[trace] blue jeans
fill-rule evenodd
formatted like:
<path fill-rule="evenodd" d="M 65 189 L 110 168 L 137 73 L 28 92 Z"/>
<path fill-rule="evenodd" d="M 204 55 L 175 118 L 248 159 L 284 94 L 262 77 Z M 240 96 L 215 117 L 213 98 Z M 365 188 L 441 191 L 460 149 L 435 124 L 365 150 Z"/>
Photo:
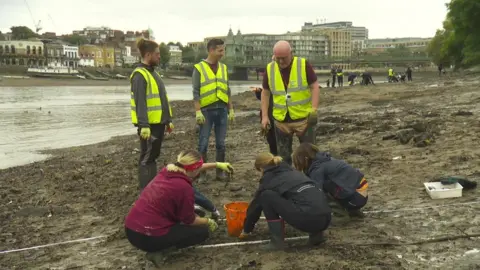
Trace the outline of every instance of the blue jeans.
<path fill-rule="evenodd" d="M 207 198 L 199 191 L 194 187 L 193 186 L 194 192 L 195 204 L 196 204 L 201 207 L 208 211 L 213 212 L 214 212 L 217 210 L 213 203 Z"/>
<path fill-rule="evenodd" d="M 206 120 L 204 124 L 200 125 L 199 138 L 199 152 L 206 155 L 208 148 L 209 138 L 211 133 L 212 127 L 214 127 L 217 156 L 224 156 L 225 150 L 225 141 L 227 129 L 228 116 L 228 112 L 227 108 L 217 108 L 213 109 L 202 109 L 202 112 Z M 222 162 L 225 160 L 216 160 Z"/>

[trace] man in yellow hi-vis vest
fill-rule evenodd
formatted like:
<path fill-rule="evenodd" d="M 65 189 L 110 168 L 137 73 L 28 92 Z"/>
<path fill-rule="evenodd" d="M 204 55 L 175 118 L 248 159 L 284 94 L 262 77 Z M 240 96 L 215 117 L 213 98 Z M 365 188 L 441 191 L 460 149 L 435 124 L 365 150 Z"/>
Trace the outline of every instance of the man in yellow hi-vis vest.
<path fill-rule="evenodd" d="M 262 121 L 262 128 L 267 129 L 270 123 L 268 115 L 268 109 L 270 101 L 270 95 L 273 95 L 273 117 L 275 122 L 275 126 L 278 154 L 287 162 L 291 165 L 291 160 L 293 137 L 294 133 L 299 138 L 300 142 L 307 142 L 315 144 L 315 129 L 317 122 L 317 111 L 320 93 L 320 89 L 315 72 L 312 67 L 305 59 L 293 56 L 290 44 L 286 41 L 280 41 L 275 44 L 273 50 L 276 59 L 267 65 L 262 85 L 264 90 L 261 95 Z"/>
<path fill-rule="evenodd" d="M 165 132 L 171 132 L 173 128 L 172 119 L 172 114 L 166 91 L 165 86 L 158 72 L 155 71 L 155 67 L 160 63 L 160 57 L 159 46 L 155 41 L 140 39 L 137 46 L 143 59 L 130 76 L 131 88 L 131 114 L 132 122 L 137 128 L 137 132 L 140 137 L 140 154 L 138 172 L 139 186 L 141 190 L 157 175 L 157 167 L 156 160 L 160 154 L 161 147 Z"/>
<path fill-rule="evenodd" d="M 225 142 L 228 119 L 231 123 L 234 119 L 234 111 L 231 99 L 231 92 L 229 87 L 228 78 L 227 66 L 219 61 L 224 56 L 225 50 L 224 41 L 220 39 L 212 39 L 207 43 L 208 57 L 195 65 L 193 70 L 192 79 L 194 103 L 196 114 L 196 123 L 200 126 L 199 135 L 199 151 L 202 155 L 205 163 L 207 159 L 207 152 L 209 139 L 212 128 L 214 127 L 216 147 L 216 162 L 225 162 L 226 149 Z M 224 171 L 217 169 L 216 174 L 216 178 L 220 180 L 226 180 L 227 176 Z M 199 182 L 206 181 L 206 175 L 204 171 L 200 176 Z"/>

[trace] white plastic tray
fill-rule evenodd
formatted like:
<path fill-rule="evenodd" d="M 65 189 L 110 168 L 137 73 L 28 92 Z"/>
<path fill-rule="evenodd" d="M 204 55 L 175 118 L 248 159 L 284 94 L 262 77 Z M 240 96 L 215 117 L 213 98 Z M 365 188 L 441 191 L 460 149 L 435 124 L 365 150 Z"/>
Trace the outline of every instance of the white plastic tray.
<path fill-rule="evenodd" d="M 462 194 L 463 186 L 458 183 L 457 183 L 450 185 L 444 185 L 440 182 L 425 182 L 424 185 L 427 192 L 433 200 L 434 199 L 440 199 L 449 198 L 462 197 Z"/>

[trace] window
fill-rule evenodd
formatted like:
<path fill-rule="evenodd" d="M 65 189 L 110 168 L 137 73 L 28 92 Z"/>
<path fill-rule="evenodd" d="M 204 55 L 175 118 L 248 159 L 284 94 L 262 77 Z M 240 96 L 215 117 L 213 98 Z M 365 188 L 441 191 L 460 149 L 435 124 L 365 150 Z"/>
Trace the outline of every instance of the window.
<path fill-rule="evenodd" d="M 34 45 L 32 48 L 32 54 L 34 54 L 35 56 L 36 52 L 36 48 Z"/>
<path fill-rule="evenodd" d="M 5 45 L 5 53 L 9 53 L 10 52 L 10 48 L 9 50 L 10 47 L 7 45 Z M 8 60 L 8 65 L 10 63 Z"/>
<path fill-rule="evenodd" d="M 28 56 L 31 52 L 30 48 L 31 49 L 29 45 L 27 47 L 27 52 L 26 52 Z"/>
<path fill-rule="evenodd" d="M 3 46 L 0 46 L 0 55 L 3 54 Z"/>
<path fill-rule="evenodd" d="M 41 55 L 42 55 L 42 47 L 38 47 L 38 54 Z"/>
<path fill-rule="evenodd" d="M 11 45 L 11 53 L 14 54 L 15 54 L 15 46 L 13 45 Z M 16 61 L 13 61 L 13 65 L 15 62 Z"/>

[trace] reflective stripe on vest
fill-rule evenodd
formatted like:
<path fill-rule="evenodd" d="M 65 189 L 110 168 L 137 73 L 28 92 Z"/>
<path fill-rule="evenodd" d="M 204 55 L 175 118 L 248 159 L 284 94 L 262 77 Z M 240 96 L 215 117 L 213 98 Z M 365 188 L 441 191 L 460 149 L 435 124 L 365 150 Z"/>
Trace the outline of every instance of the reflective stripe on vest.
<path fill-rule="evenodd" d="M 228 79 L 227 66 L 221 63 L 218 63 L 218 69 L 215 75 L 207 62 L 203 61 L 196 64 L 195 67 L 200 74 L 200 107 L 204 107 L 214 103 L 221 100 L 226 103 L 230 102 L 229 101 L 228 90 Z"/>
<path fill-rule="evenodd" d="M 162 115 L 162 103 L 160 97 L 158 84 L 152 74 L 145 68 L 136 68 L 132 73 L 130 77 L 130 81 L 131 81 L 136 72 L 141 73 L 147 83 L 146 92 L 146 101 L 148 121 L 149 124 L 157 124 L 161 123 Z M 133 124 L 138 124 L 138 120 L 136 110 L 136 106 L 134 98 L 134 94 L 131 90 L 131 118 Z M 171 106 L 169 106 L 169 111 L 171 117 L 172 115 Z M 168 103 L 168 95 L 166 95 L 167 101 Z M 161 76 L 158 74 L 159 78 Z"/>
<path fill-rule="evenodd" d="M 389 76 L 393 76 L 394 74 L 393 69 L 389 69 L 388 72 Z"/>
<path fill-rule="evenodd" d="M 289 81 L 287 89 L 285 89 L 283 81 L 278 64 L 276 62 L 272 62 L 267 65 L 267 70 L 269 87 L 273 97 L 273 117 L 278 121 L 284 121 L 288 111 L 291 119 L 295 120 L 305 118 L 307 117 L 311 108 L 311 92 L 307 81 L 306 60 L 302 58 L 294 57 L 291 67 Z"/>
<path fill-rule="evenodd" d="M 338 77 L 343 76 L 343 72 L 338 72 L 337 75 Z"/>

